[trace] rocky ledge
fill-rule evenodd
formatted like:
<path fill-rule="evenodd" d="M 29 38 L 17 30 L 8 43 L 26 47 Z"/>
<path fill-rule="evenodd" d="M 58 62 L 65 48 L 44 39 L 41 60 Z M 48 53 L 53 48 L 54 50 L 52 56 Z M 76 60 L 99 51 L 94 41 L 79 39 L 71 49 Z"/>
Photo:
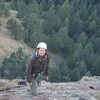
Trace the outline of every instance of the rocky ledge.
<path fill-rule="evenodd" d="M 33 95 L 29 93 L 28 88 L 25 84 L 25 80 L 20 80 L 18 79 L 10 81 L 11 80 L 5 80 L 1 79 L 0 82 L 0 100 L 100 100 L 100 77 L 95 76 L 93 77 L 84 77 L 80 80 L 78 82 L 74 82 L 58 83 L 53 83 L 42 81 L 39 87 L 38 88 L 38 94 L 37 96 L 33 96 Z"/>

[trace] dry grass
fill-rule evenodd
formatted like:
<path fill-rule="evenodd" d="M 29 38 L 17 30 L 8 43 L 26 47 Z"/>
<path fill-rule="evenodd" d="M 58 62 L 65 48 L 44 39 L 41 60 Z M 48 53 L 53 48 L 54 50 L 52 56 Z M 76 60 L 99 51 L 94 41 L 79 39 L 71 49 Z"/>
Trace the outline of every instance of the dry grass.
<path fill-rule="evenodd" d="M 12 11 L 11 9 L 10 14 L 11 16 L 8 18 L 2 18 L 4 17 L 0 18 L 0 24 L 1 22 L 0 29 L 0 62 L 1 64 L 2 60 L 5 56 L 9 56 L 11 53 L 16 51 L 19 47 L 23 48 L 26 54 L 32 53 L 34 51 L 22 42 L 21 41 L 17 41 L 10 37 L 10 29 L 9 31 L 6 27 L 7 25 L 7 21 L 11 18 L 12 18 L 16 19 L 19 24 L 21 24 L 19 19 L 16 18 L 17 11 L 16 13 L 16 11 Z"/>

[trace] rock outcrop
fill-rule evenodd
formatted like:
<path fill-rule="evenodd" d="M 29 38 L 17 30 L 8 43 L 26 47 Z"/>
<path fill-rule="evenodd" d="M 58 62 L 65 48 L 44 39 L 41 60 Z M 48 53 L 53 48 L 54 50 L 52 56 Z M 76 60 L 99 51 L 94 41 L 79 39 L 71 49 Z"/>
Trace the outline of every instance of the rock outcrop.
<path fill-rule="evenodd" d="M 24 84 L 25 82 L 25 80 L 11 80 L 13 81 L 5 80 L 0 80 L 0 100 L 100 100 L 100 77 L 96 77 L 96 76 L 94 77 L 84 77 L 80 80 L 78 82 L 74 82 L 58 83 L 53 83 L 42 81 L 41 82 L 40 86 L 38 88 L 38 95 L 36 96 L 32 96 L 28 90 L 28 87 Z"/>

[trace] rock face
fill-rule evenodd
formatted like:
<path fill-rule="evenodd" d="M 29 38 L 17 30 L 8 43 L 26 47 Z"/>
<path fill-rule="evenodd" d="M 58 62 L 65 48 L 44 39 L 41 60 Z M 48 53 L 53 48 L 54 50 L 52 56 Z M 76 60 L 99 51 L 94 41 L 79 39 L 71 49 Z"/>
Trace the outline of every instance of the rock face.
<path fill-rule="evenodd" d="M 36 96 L 32 96 L 28 90 L 28 87 L 24 85 L 20 85 L 19 83 L 23 83 L 26 81 L 22 80 L 12 81 L 12 83 L 15 84 L 15 88 L 16 87 L 15 89 L 13 84 L 13 88 L 12 89 L 12 84 L 11 86 L 9 85 L 11 88 L 10 90 L 10 88 L 6 90 L 5 89 L 1 91 L 0 92 L 0 100 L 100 100 L 100 77 L 83 77 L 80 81 L 76 82 L 62 83 L 53 83 L 42 81 L 39 87 L 38 88 L 38 95 Z M 0 87 L 2 87 L 2 80 L 0 80 Z M 8 83 L 10 82 L 5 81 Z M 3 81 L 4 83 L 4 80 Z"/>

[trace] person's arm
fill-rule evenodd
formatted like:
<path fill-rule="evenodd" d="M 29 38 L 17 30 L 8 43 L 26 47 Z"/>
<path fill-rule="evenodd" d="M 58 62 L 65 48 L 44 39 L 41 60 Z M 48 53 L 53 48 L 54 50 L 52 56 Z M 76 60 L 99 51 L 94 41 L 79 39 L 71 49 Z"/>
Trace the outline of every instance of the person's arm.
<path fill-rule="evenodd" d="M 32 86 L 32 70 L 33 62 L 33 58 L 32 56 L 29 60 L 28 64 L 27 65 L 26 75 L 27 81 L 28 82 L 30 87 Z"/>

